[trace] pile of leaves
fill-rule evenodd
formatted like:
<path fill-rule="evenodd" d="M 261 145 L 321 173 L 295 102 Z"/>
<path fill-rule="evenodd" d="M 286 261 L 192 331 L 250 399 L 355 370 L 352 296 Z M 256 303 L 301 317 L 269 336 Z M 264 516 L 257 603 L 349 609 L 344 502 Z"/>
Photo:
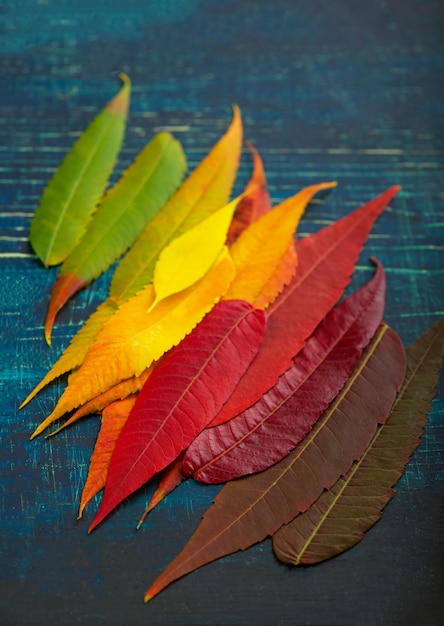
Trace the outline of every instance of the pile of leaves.
<path fill-rule="evenodd" d="M 105 490 L 90 531 L 103 521 L 121 502 L 156 476 L 158 486 L 142 518 L 186 478 L 212 484 L 226 483 L 183 550 L 147 592 L 146 601 L 173 581 L 200 566 L 272 536 L 274 553 L 285 564 L 315 563 L 332 557 L 355 545 L 379 517 L 421 436 L 434 391 L 444 348 L 444 323 L 441 319 L 405 351 L 396 332 L 383 321 L 386 284 L 383 264 L 373 258 L 374 274 L 368 284 L 341 300 L 372 226 L 400 189 L 395 185 L 340 220 L 299 241 L 295 235 L 300 218 L 313 196 L 335 187 L 334 181 L 311 185 L 272 208 L 261 158 L 252 145 L 253 173 L 241 196 L 230 200 L 242 149 L 242 120 L 236 105 L 230 127 L 199 165 L 185 179 L 186 159 L 181 144 L 168 133 L 157 133 L 111 189 L 107 188 L 124 136 L 131 86 L 125 75 L 122 88 L 85 130 L 47 185 L 30 226 L 30 244 L 45 266 L 62 264 L 51 295 L 44 329 L 48 344 L 58 311 L 78 292 L 119 260 L 111 281 L 109 295 L 78 332 L 60 358 L 23 403 L 29 402 L 42 388 L 61 375 L 69 374 L 67 385 L 52 413 L 34 430 L 33 438 L 64 417 L 52 435 L 88 414 L 101 413 L 101 424 L 80 503 L 79 518 L 93 497 Z"/>

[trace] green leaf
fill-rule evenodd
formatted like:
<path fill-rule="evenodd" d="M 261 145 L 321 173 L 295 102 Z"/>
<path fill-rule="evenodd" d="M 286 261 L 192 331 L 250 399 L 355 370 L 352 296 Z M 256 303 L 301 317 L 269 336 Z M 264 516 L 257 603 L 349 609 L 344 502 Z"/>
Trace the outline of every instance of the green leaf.
<path fill-rule="evenodd" d="M 146 225 L 165 203 L 181 182 L 186 166 L 185 156 L 179 142 L 168 133 L 160 133 L 143 149 L 118 182 L 106 195 L 93 217 L 86 233 L 62 265 L 59 276 L 54 285 L 45 325 L 45 334 L 48 344 L 56 314 L 71 296 L 107 270 L 114 261 L 131 246 Z"/>
<path fill-rule="evenodd" d="M 295 565 L 317 563 L 337 555 L 357 544 L 369 528 L 380 519 L 382 510 L 395 493 L 392 488 L 403 473 L 407 462 L 419 443 L 434 396 L 444 350 L 444 318 L 442 318 L 412 344 L 407 350 L 407 376 L 386 423 L 378 428 L 365 453 L 351 468 L 345 476 L 340 478 L 330 489 L 325 491 L 307 511 L 296 516 L 293 521 L 281 528 L 273 537 L 273 546 L 276 556 L 283 562 Z"/>
<path fill-rule="evenodd" d="M 36 254 L 46 266 L 59 264 L 70 254 L 85 232 L 89 221 L 96 206 L 103 194 L 116 161 L 123 139 L 130 97 L 130 82 L 128 77 L 122 74 L 123 86 L 119 92 L 93 120 L 74 145 L 56 171 L 52 179 L 44 191 L 30 226 L 30 242 Z"/>

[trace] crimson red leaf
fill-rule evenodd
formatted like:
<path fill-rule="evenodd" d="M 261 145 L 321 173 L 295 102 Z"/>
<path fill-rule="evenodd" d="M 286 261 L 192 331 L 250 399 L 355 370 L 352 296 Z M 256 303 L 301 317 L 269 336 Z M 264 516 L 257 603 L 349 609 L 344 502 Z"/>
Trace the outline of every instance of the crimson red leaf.
<path fill-rule="evenodd" d="M 291 360 L 304 345 L 307 338 L 341 296 L 350 279 L 356 261 L 374 223 L 386 206 L 398 191 L 400 187 L 394 186 L 347 216 L 313 235 L 306 237 L 297 244 L 299 263 L 297 273 L 289 285 L 267 310 L 268 316 L 267 329 L 258 355 L 221 411 L 210 425 L 214 426 L 223 423 L 255 403 L 263 394 L 275 384 L 278 378 L 291 364 Z"/>
<path fill-rule="evenodd" d="M 91 526 L 90 531 L 105 518 L 121 501 L 148 481 L 152 476 L 166 467 L 180 454 L 217 413 L 256 354 L 265 329 L 266 317 L 263 311 L 254 309 L 248 302 L 236 300 L 219 302 L 200 324 L 181 343 L 168 353 L 155 369 L 145 384 L 119 438 L 111 460 L 102 504 Z"/>
<path fill-rule="evenodd" d="M 363 350 L 374 334 L 382 319 L 384 307 L 386 281 L 382 265 L 378 263 L 377 271 L 372 280 L 329 312 L 294 360 L 291 366 L 268 392 L 252 406 L 228 422 L 212 428 L 207 428 L 192 442 L 185 455 L 183 465 L 185 473 L 204 483 L 220 483 L 251 473 L 261 471 L 280 460 L 303 439 L 345 383 Z"/>
<path fill-rule="evenodd" d="M 248 547 L 274 533 L 298 513 L 307 509 L 319 496 L 324 488 L 329 488 L 364 452 L 377 428 L 377 424 L 385 421 L 404 377 L 406 363 L 404 350 L 397 334 L 383 323 L 361 357 L 347 384 L 302 442 L 285 458 L 265 471 L 227 483 L 216 497 L 214 503 L 205 514 L 199 526 L 183 550 L 154 583 L 145 595 L 146 602 L 176 579 L 218 558 Z"/>

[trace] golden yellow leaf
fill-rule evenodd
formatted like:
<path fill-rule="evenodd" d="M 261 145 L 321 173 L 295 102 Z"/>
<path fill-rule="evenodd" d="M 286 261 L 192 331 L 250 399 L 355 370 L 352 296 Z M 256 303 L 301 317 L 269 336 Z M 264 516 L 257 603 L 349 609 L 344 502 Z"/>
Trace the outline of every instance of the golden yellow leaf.
<path fill-rule="evenodd" d="M 225 242 L 229 226 L 235 209 L 240 199 L 237 198 L 208 217 L 200 223 L 172 241 L 161 253 L 154 270 L 153 283 L 155 299 L 151 306 L 151 310 L 164 298 L 188 288 L 204 276 L 220 254 Z"/>

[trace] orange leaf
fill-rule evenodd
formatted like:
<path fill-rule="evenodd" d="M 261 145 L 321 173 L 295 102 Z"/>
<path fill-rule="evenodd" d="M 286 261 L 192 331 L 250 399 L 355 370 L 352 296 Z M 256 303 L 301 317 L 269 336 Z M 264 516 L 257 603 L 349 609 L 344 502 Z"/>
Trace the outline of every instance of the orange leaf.
<path fill-rule="evenodd" d="M 87 479 L 82 493 L 78 519 L 82 517 L 83 511 L 85 507 L 95 495 L 104 488 L 108 471 L 109 463 L 117 440 L 136 399 L 136 395 L 132 395 L 124 399 L 116 401 L 111 404 L 103 410 L 102 417 L 102 422 L 93 453 L 90 460 L 90 464 Z"/>
<path fill-rule="evenodd" d="M 148 505 L 140 519 L 137 525 L 137 530 L 141 527 L 147 514 L 155 508 L 161 501 L 187 478 L 183 472 L 182 465 L 185 452 L 182 452 L 174 461 L 161 472 L 158 484 L 154 493 Z"/>

